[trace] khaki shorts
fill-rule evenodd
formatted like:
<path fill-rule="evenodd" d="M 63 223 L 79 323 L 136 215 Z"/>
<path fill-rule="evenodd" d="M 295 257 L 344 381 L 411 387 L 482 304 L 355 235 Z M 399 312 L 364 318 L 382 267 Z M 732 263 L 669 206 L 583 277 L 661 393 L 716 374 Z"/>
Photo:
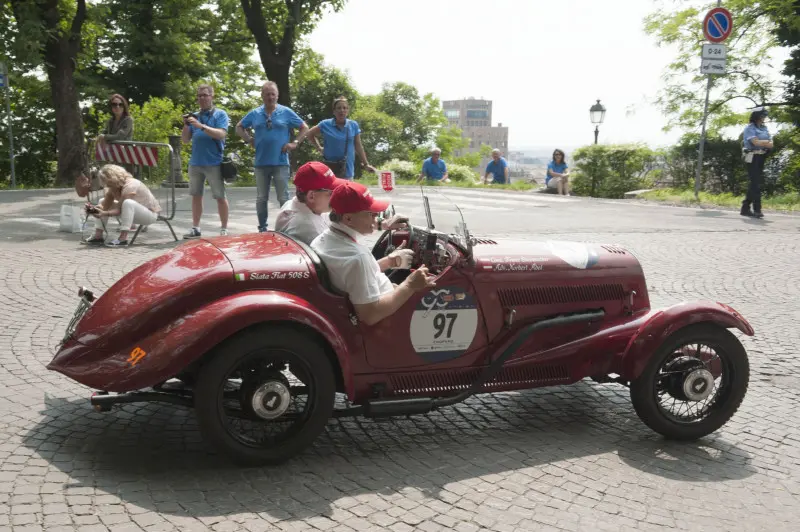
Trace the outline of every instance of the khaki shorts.
<path fill-rule="evenodd" d="M 204 183 L 208 181 L 214 199 L 226 199 L 226 193 L 220 165 L 208 166 L 194 166 L 190 165 L 188 169 L 189 179 L 189 192 L 191 196 L 203 196 L 204 192 Z"/>
<path fill-rule="evenodd" d="M 547 187 L 550 188 L 556 189 L 562 178 L 554 176 L 555 177 L 551 177 L 550 181 L 547 183 Z"/>

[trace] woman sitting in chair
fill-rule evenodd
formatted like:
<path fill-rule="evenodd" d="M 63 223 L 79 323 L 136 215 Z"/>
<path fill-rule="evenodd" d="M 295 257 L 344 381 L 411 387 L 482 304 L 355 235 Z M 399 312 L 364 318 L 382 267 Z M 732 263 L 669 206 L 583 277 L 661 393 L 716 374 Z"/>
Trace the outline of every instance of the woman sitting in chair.
<path fill-rule="evenodd" d="M 119 237 L 105 244 L 110 247 L 126 246 L 127 242 L 129 229 L 133 224 L 150 225 L 158 219 L 158 214 L 161 210 L 160 205 L 147 186 L 135 178 L 121 166 L 110 164 L 104 166 L 99 170 L 98 174 L 106 189 L 106 195 L 97 207 L 88 202 L 86 208 L 88 213 L 95 216 L 95 234 L 84 242 L 88 244 L 101 244 L 105 243 L 103 235 L 105 225 L 109 216 L 119 216 L 121 229 Z"/>

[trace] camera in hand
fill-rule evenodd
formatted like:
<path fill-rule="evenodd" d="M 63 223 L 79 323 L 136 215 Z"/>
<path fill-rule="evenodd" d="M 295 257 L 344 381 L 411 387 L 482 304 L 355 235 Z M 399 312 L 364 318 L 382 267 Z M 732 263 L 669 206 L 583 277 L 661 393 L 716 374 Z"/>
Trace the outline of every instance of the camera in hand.
<path fill-rule="evenodd" d="M 99 213 L 99 210 L 97 206 L 90 204 L 85 204 L 85 209 L 88 214 L 95 214 Z"/>
<path fill-rule="evenodd" d="M 199 115 L 196 113 L 191 113 L 191 112 L 183 115 L 183 119 L 185 123 L 189 118 L 194 118 L 199 121 Z"/>

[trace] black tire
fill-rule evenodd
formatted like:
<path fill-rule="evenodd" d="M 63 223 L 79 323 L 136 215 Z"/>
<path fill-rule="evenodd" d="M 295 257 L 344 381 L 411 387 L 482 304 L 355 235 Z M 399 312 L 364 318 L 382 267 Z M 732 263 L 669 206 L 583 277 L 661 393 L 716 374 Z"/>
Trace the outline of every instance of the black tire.
<path fill-rule="evenodd" d="M 724 425 L 735 413 L 741 404 L 747 390 L 749 379 L 749 361 L 744 348 L 737 338 L 729 331 L 715 324 L 704 323 L 686 327 L 670 335 L 654 354 L 639 377 L 631 382 L 630 395 L 635 410 L 642 421 L 651 429 L 669 439 L 680 440 L 695 440 L 714 432 Z M 714 348 L 721 361 L 723 372 L 729 372 L 719 389 L 719 396 L 712 401 L 707 415 L 698 421 L 688 422 L 681 422 L 667 415 L 660 406 L 657 394 L 657 377 L 662 366 L 674 352 L 683 346 L 699 343 Z"/>
<path fill-rule="evenodd" d="M 323 431 L 333 412 L 336 389 L 334 371 L 324 349 L 308 335 L 289 328 L 257 327 L 238 334 L 216 348 L 211 359 L 200 369 L 194 391 L 194 402 L 199 428 L 205 440 L 238 464 L 248 466 L 258 466 L 280 463 L 301 452 Z M 295 363 L 308 368 L 304 379 L 312 381 L 307 400 L 310 410 L 296 432 L 290 437 L 274 446 L 261 446 L 245 444 L 229 432 L 223 406 L 223 385 L 227 382 L 229 374 L 248 359 L 261 353 L 289 353 L 295 358 Z"/>

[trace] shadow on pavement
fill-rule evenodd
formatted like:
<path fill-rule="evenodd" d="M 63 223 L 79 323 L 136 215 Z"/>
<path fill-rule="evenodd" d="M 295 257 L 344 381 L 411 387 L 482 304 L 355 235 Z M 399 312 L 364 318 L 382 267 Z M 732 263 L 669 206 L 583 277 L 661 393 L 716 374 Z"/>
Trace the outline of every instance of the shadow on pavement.
<path fill-rule="evenodd" d="M 625 465 L 656 477 L 644 480 L 656 485 L 660 478 L 689 482 L 713 482 L 746 478 L 757 472 L 749 455 L 715 435 L 693 444 L 667 442 L 647 429 L 636 417 L 624 391 L 583 382 L 572 386 L 474 397 L 466 403 L 427 415 L 378 422 L 356 418 L 333 420 L 311 448 L 282 465 L 262 468 L 237 468 L 203 444 L 191 411 L 164 405 L 128 405 L 105 414 L 92 412 L 87 399 L 71 400 L 46 396 L 42 420 L 24 436 L 24 445 L 70 477 L 65 489 L 90 487 L 119 497 L 123 502 L 161 513 L 197 517 L 259 512 L 271 521 L 331 515 L 335 508 L 360 504 L 351 497 L 377 493 L 387 500 L 399 492 L 418 491 L 424 498 L 450 500 L 460 492 L 455 483 L 485 484 L 487 490 L 501 490 L 507 496 L 527 501 L 533 485 L 566 475 L 581 476 L 581 468 L 573 469 L 569 461 L 592 456 L 593 474 L 583 479 L 626 476 Z"/>

